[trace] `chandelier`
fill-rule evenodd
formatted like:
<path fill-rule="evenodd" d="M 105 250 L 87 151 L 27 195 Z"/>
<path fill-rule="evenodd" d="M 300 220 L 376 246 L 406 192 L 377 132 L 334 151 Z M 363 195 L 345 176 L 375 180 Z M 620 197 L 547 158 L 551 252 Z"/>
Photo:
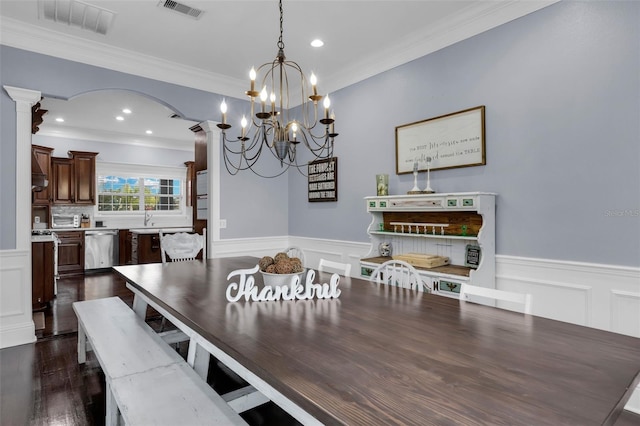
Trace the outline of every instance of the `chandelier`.
<path fill-rule="evenodd" d="M 250 117 L 243 116 L 241 122 L 240 136 L 230 139 L 227 134 L 232 126 L 227 123 L 227 105 L 224 99 L 221 104 L 222 121 L 217 126 L 222 132 L 222 137 L 225 167 L 230 174 L 235 175 L 240 171 L 249 169 L 258 176 L 269 178 L 280 176 L 291 167 L 295 167 L 301 174 L 305 175 L 307 163 L 299 163 L 297 148 L 301 142 L 311 155 L 304 154 L 304 158 L 310 158 L 314 161 L 333 157 L 333 143 L 336 136 L 334 126 L 335 116 L 330 110 L 330 100 L 328 95 L 324 96 L 318 94 L 316 76 L 312 73 L 308 82 L 300 66 L 295 62 L 287 60 L 284 53 L 283 30 L 283 13 L 282 0 L 279 0 L 280 22 L 280 34 L 277 44 L 278 52 L 274 61 L 263 64 L 256 71 L 253 67 L 249 73 L 250 81 L 250 89 L 244 93 L 250 98 Z M 263 152 L 270 152 L 280 164 L 280 170 L 269 176 L 258 171 L 256 165 Z M 300 85 L 299 108 L 294 108 L 295 114 L 291 111 L 289 83 Z M 256 78 L 259 84 L 260 91 L 256 90 Z M 322 107 L 317 106 L 322 99 Z M 307 89 L 310 82 L 311 90 Z"/>

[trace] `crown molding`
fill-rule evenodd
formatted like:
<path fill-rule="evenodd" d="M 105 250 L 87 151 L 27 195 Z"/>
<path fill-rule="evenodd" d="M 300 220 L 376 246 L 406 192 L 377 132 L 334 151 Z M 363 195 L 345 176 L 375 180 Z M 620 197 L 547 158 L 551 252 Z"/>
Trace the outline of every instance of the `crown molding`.
<path fill-rule="evenodd" d="M 104 44 L 99 42 L 87 40 L 24 23 L 10 18 L 0 17 L 0 43 L 12 47 L 121 72 L 232 97 L 236 97 L 244 92 L 246 84 L 245 80 L 231 78 L 192 67 Z"/>
<path fill-rule="evenodd" d="M 527 1 L 511 0 L 509 1 L 483 1 L 475 2 L 461 13 L 458 13 L 445 21 L 441 21 L 438 25 L 425 28 L 398 41 L 393 49 L 381 50 L 376 55 L 363 58 L 352 62 L 334 74 L 323 78 L 323 85 L 330 93 L 356 83 L 454 44 L 544 8 L 561 0 L 539 0 Z"/>
<path fill-rule="evenodd" d="M 87 40 L 31 25 L 5 17 L 0 17 L 0 43 L 8 46 L 148 78 L 241 99 L 246 87 L 246 80 L 232 78 L 200 69 L 111 46 L 99 42 Z M 332 75 L 326 77 L 325 88 L 333 92 L 441 49 L 553 4 L 561 0 L 536 0 L 532 1 L 511 0 L 507 1 L 484 1 L 476 2 L 463 11 L 436 26 L 432 26 L 401 40 L 394 48 L 380 51 L 375 55 L 356 60 Z"/>

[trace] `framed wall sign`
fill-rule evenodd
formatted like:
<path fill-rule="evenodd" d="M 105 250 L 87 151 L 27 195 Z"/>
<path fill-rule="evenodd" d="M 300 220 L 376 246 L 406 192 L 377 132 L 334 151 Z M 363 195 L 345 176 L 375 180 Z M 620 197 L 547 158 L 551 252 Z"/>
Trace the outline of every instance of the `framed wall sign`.
<path fill-rule="evenodd" d="M 474 269 L 477 269 L 480 263 L 481 257 L 481 247 L 477 245 L 468 244 L 465 249 L 465 266 L 470 267 Z"/>
<path fill-rule="evenodd" d="M 430 159 L 430 170 L 486 165 L 485 150 L 485 106 L 480 106 L 473 108 L 396 127 L 395 131 L 396 139 L 396 174 L 412 173 L 416 162 L 418 163 L 418 170 L 427 170 L 427 163 Z"/>
<path fill-rule="evenodd" d="M 333 157 L 326 159 L 313 161 L 308 163 L 308 202 L 314 202 L 338 201 L 338 172 L 337 157 Z"/>

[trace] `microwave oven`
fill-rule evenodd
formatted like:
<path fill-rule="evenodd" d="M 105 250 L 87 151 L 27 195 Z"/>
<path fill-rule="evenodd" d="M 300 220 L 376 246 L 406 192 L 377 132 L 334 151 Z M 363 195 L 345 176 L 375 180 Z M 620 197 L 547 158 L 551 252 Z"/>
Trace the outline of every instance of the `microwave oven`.
<path fill-rule="evenodd" d="M 74 214 L 52 214 L 52 228 L 80 228 L 80 215 Z"/>

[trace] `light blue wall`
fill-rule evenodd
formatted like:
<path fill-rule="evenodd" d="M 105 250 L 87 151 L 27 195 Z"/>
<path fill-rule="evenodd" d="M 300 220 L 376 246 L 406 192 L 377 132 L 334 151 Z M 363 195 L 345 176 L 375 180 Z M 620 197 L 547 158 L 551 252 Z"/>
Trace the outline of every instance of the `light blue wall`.
<path fill-rule="evenodd" d="M 52 96 L 66 99 L 88 91 L 104 89 L 119 89 L 132 90 L 151 97 L 168 106 L 185 118 L 195 121 L 219 120 L 219 105 L 222 99 L 219 95 L 78 63 L 16 49 L 0 45 L 0 84 L 41 91 L 44 96 Z M 248 174 L 243 174 L 233 177 L 223 171 L 221 179 L 221 205 L 222 217 L 227 219 L 229 227 L 220 234 L 224 238 L 259 236 L 286 235 L 288 230 L 286 177 L 272 180 L 260 180 Z M 15 139 L 15 105 L 5 91 L 1 89 L 0 100 L 1 111 L 0 148 L 0 183 L 3 189 L 0 193 L 0 249 L 15 249 Z M 249 109 L 244 101 L 227 99 L 231 110 Z M 285 190 L 279 189 L 284 182 Z M 269 218 L 267 227 L 265 218 Z"/>
<path fill-rule="evenodd" d="M 432 173 L 432 187 L 439 192 L 468 191 L 497 192 L 497 253 L 507 255 L 635 266 L 640 265 L 640 123 L 640 2 L 562 2 L 557 4 L 332 94 L 332 104 L 338 117 L 335 155 L 339 157 L 339 201 L 335 203 L 307 203 L 306 180 L 295 174 L 270 181 L 246 174 L 222 177 L 222 217 L 228 220 L 229 228 L 221 233 L 223 238 L 280 235 L 292 235 L 367 242 L 368 215 L 362 197 L 373 194 L 375 173 L 389 173 L 391 193 L 402 194 L 412 187 L 411 175 L 395 176 L 395 126 L 480 105 L 486 105 L 487 166 L 438 171 Z M 218 119 L 218 95 L 0 46 L 0 76 L 2 84 L 39 90 L 44 94 L 65 97 L 100 88 L 125 88 L 154 96 L 191 120 Z M 0 248 L 14 248 L 12 201 L 14 197 L 15 119 L 12 102 L 3 91 L 0 101 L 2 112 L 0 175 L 2 211 L 0 217 Z M 248 109 L 244 102 L 227 99 L 231 110 Z"/>
<path fill-rule="evenodd" d="M 391 194 L 405 194 L 413 185 L 412 175 L 395 176 L 395 126 L 482 105 L 486 105 L 486 166 L 437 171 L 431 174 L 432 186 L 437 192 L 480 191 L 497 192 L 497 254 L 622 265 L 640 267 L 640 2 L 562 2 L 332 94 L 332 101 L 338 121 L 335 153 L 339 159 L 339 201 L 335 203 L 306 203 L 305 180 L 290 177 L 289 231 L 292 235 L 367 242 L 368 215 L 362 197 L 375 194 L 375 173 L 389 173 Z"/>

